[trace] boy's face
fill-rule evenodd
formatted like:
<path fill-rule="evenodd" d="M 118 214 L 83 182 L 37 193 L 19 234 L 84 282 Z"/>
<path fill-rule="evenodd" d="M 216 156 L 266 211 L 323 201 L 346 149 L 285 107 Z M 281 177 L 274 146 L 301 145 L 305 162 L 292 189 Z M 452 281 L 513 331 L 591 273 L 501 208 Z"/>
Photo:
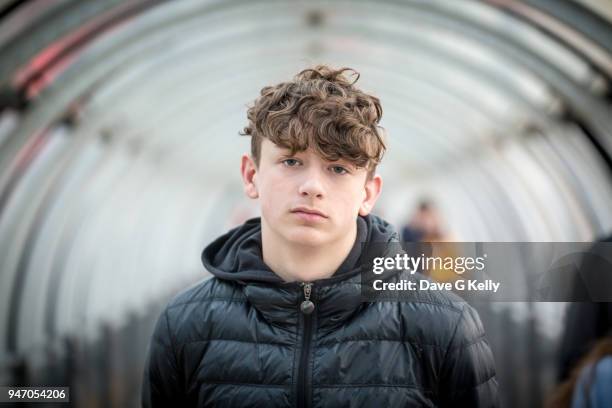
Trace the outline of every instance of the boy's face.
<path fill-rule="evenodd" d="M 367 181 L 367 169 L 356 167 L 346 160 L 330 162 L 322 158 L 311 149 L 291 155 L 289 150 L 281 148 L 268 140 L 263 138 L 258 169 L 251 157 L 245 154 L 242 158 L 242 173 L 246 195 L 252 198 L 259 198 L 261 207 L 262 222 L 277 239 L 290 243 L 314 247 L 336 242 L 355 228 L 355 221 L 358 214 L 367 215 L 373 207 L 381 191 L 382 179 L 378 175 Z"/>

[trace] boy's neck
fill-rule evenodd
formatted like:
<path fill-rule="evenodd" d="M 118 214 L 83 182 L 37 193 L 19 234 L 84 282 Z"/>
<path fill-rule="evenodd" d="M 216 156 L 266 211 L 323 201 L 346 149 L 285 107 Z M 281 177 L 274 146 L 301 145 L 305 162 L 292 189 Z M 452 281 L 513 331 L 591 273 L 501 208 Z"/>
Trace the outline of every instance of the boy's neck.
<path fill-rule="evenodd" d="M 310 247 L 287 242 L 267 227 L 262 218 L 262 249 L 263 261 L 269 268 L 286 282 L 298 281 L 303 282 L 310 282 L 331 277 L 347 257 L 354 245 L 357 235 L 357 226 L 355 222 L 352 229 L 340 239 L 328 245 L 319 247 Z"/>

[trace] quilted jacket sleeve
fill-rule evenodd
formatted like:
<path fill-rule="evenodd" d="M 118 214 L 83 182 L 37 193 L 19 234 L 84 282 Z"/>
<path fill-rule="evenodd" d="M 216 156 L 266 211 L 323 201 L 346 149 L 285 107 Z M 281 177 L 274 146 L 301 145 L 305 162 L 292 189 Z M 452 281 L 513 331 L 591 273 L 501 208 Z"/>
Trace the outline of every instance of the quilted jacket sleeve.
<path fill-rule="evenodd" d="M 444 359 L 439 390 L 440 400 L 440 407 L 499 407 L 498 387 L 493 356 L 485 336 L 484 329 L 477 312 L 469 305 L 465 304 L 453 334 Z"/>
<path fill-rule="evenodd" d="M 183 406 L 184 392 L 180 375 L 181 371 L 176 358 L 170 325 L 167 308 L 161 315 L 158 320 L 152 337 L 150 343 L 143 376 L 142 397 L 142 406 L 146 408 L 177 406 Z"/>

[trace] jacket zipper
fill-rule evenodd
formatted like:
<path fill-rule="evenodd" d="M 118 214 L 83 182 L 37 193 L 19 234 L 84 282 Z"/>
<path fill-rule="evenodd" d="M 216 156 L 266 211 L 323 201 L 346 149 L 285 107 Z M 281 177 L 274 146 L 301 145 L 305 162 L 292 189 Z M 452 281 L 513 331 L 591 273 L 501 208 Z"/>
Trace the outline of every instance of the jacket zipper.
<path fill-rule="evenodd" d="M 300 310 L 303 317 L 303 328 L 304 332 L 300 360 L 298 375 L 297 402 L 297 407 L 311 407 L 311 402 L 308 397 L 309 385 L 308 376 L 309 358 L 312 336 L 312 313 L 314 310 L 314 303 L 310 300 L 312 289 L 312 283 L 302 283 L 304 294 L 304 300 L 300 305 Z"/>

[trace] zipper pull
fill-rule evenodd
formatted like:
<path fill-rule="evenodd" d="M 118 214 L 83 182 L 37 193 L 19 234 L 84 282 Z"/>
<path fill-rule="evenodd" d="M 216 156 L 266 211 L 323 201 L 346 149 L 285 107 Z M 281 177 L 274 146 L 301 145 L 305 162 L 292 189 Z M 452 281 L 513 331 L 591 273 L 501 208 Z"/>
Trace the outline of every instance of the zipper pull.
<path fill-rule="evenodd" d="M 307 315 L 311 314 L 314 311 L 315 307 L 314 303 L 310 300 L 311 293 L 312 289 L 312 283 L 302 283 L 301 285 L 303 286 L 304 290 L 304 294 L 305 300 L 303 301 L 302 302 L 300 306 L 301 312 Z"/>

